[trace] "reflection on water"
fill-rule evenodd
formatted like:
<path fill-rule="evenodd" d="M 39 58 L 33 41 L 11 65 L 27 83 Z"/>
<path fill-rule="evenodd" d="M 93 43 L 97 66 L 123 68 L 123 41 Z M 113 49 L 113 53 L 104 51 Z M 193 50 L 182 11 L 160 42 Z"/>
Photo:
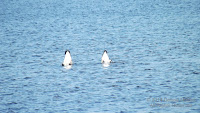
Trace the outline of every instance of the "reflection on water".
<path fill-rule="evenodd" d="M 110 65 L 110 63 L 102 63 L 102 65 L 106 70 Z"/>
<path fill-rule="evenodd" d="M 72 68 L 72 65 L 67 65 L 65 66 L 64 67 L 64 68 L 69 70 L 70 69 Z"/>

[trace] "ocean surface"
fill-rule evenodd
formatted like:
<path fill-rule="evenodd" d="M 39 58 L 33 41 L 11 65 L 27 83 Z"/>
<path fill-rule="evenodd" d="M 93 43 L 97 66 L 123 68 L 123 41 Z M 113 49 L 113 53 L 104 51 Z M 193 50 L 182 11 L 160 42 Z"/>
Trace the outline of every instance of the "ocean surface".
<path fill-rule="evenodd" d="M 200 113 L 200 0 L 1 0 L 0 3 L 0 113 Z M 62 67 L 61 65 L 64 59 L 65 50 L 70 50 L 73 62 L 72 67 Z M 101 56 L 106 49 L 110 58 L 114 62 L 107 66 L 101 65 Z"/>

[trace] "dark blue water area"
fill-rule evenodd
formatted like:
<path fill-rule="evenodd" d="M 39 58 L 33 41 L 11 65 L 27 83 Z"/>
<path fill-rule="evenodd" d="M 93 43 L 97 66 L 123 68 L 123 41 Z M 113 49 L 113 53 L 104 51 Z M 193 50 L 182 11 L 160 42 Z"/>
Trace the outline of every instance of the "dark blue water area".
<path fill-rule="evenodd" d="M 0 0 L 0 113 L 94 113 L 200 113 L 200 24 L 200 0 L 194 0 L 113 0 L 28 0 Z M 73 62 L 72 67 L 62 67 L 61 65 L 64 59 L 64 53 L 66 49 L 70 50 Z M 101 64 L 101 56 L 106 49 L 110 58 L 114 62 L 107 67 Z"/>

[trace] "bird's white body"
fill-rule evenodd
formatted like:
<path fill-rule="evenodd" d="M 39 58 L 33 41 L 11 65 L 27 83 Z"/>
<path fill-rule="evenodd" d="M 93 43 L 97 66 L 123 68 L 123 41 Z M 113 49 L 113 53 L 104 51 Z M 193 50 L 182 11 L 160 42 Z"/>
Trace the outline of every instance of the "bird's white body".
<path fill-rule="evenodd" d="M 65 66 L 72 65 L 73 62 L 72 61 L 71 54 L 70 56 L 70 51 L 66 51 L 65 53 L 65 57 L 62 65 Z"/>
<path fill-rule="evenodd" d="M 103 54 L 101 59 L 101 63 L 108 64 L 111 62 L 111 61 L 108 56 L 106 49 Z"/>

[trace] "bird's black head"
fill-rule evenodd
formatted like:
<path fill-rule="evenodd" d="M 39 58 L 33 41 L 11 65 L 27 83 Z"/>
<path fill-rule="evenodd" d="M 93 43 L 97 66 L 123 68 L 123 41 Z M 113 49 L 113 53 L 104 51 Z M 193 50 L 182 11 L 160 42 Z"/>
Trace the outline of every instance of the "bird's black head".
<path fill-rule="evenodd" d="M 103 51 L 107 53 L 107 51 L 105 50 Z"/>
<path fill-rule="evenodd" d="M 69 52 L 71 51 L 67 50 L 66 49 L 65 54 L 68 52 L 71 53 Z"/>

